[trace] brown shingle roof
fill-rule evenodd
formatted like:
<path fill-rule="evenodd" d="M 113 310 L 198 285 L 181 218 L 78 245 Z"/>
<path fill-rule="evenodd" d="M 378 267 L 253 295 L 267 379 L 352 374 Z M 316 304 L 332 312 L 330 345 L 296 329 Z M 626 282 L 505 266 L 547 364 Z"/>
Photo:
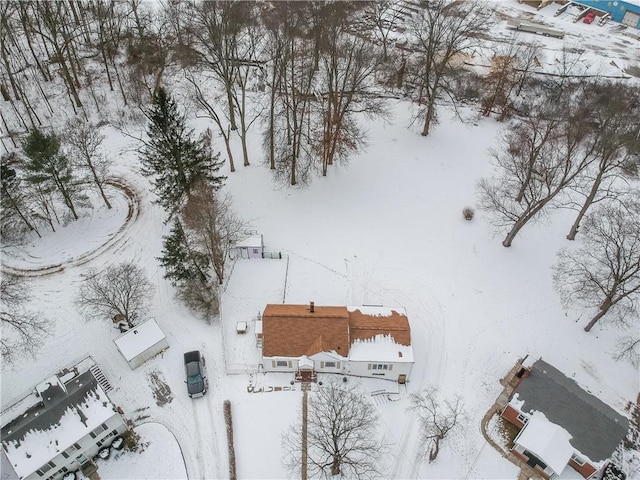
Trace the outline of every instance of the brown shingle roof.
<path fill-rule="evenodd" d="M 347 356 L 349 348 L 349 314 L 346 307 L 316 306 L 312 314 L 309 310 L 309 305 L 292 305 L 270 304 L 265 308 L 262 319 L 263 325 L 263 357 L 298 357 L 304 355 L 308 356 L 323 351 L 334 351 L 343 356 Z"/>
<path fill-rule="evenodd" d="M 371 339 L 380 334 L 392 336 L 396 343 L 408 346 L 411 344 L 410 328 L 407 316 L 394 310 L 391 312 L 391 316 L 380 316 L 363 314 L 359 309 L 349 312 L 350 341 L 359 340 Z"/>
<path fill-rule="evenodd" d="M 309 356 L 324 351 L 328 352 L 333 351 L 346 357 L 352 341 L 370 339 L 380 334 L 392 336 L 398 344 L 409 346 L 411 342 L 409 322 L 406 314 L 392 310 L 390 317 L 367 314 L 358 309 L 349 312 L 345 306 L 316 306 L 311 314 L 308 305 L 294 305 L 268 304 L 265 309 L 263 315 L 263 356 L 268 357 L 298 357 L 304 355 Z"/>

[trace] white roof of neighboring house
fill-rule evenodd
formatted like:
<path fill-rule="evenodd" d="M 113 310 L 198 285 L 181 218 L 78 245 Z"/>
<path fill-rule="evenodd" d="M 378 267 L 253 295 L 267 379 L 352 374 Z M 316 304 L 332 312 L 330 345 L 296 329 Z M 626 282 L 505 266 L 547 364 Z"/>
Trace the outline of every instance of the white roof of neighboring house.
<path fill-rule="evenodd" d="M 359 340 L 355 340 L 351 345 L 348 356 L 349 360 L 356 361 L 369 361 L 392 362 L 398 363 L 403 362 L 414 363 L 412 347 L 399 344 L 394 341 L 393 337 L 386 335 L 376 335 L 373 339 Z"/>
<path fill-rule="evenodd" d="M 263 239 L 262 234 L 254 234 L 236 243 L 234 247 L 263 247 Z"/>
<path fill-rule="evenodd" d="M 56 392 L 63 396 L 50 407 L 42 407 L 34 411 L 27 411 L 18 423 L 7 424 L 3 429 L 3 447 L 9 461 L 20 478 L 26 477 L 103 423 L 118 413 L 104 391 L 96 382 L 88 371 L 66 384 L 64 391 L 55 385 Z"/>
<path fill-rule="evenodd" d="M 565 468 L 574 452 L 574 450 L 569 441 L 572 437 L 565 429 L 549 421 L 542 412 L 534 412 L 520 434 L 516 441 L 520 445 L 527 450 L 531 452 L 548 465 L 556 474 L 560 474 Z"/>
<path fill-rule="evenodd" d="M 130 330 L 117 337 L 114 341 L 120 351 L 127 361 L 129 361 L 138 355 L 162 340 L 166 338 L 164 334 L 154 319 L 150 319 L 136 326 Z"/>

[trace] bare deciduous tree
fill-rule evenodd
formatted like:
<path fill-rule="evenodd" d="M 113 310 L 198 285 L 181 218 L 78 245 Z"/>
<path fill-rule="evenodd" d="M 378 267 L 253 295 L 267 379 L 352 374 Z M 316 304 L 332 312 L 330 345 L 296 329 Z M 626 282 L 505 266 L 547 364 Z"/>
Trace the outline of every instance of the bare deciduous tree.
<path fill-rule="evenodd" d="M 575 251 L 564 249 L 560 251 L 558 261 L 554 267 L 554 281 L 566 305 L 578 301 L 589 308 L 599 309 L 585 327 L 584 331 L 589 332 L 595 324 L 605 316 L 623 326 L 635 323 L 637 328 L 640 285 L 640 203 L 628 201 L 626 206 L 620 205 L 605 205 L 594 211 L 585 223 L 584 245 Z"/>
<path fill-rule="evenodd" d="M 83 169 L 88 170 L 94 182 L 100 193 L 107 208 L 111 209 L 111 205 L 104 191 L 104 185 L 107 173 L 108 163 L 107 159 L 99 150 L 101 144 L 105 137 L 100 132 L 98 127 L 77 117 L 67 123 L 63 135 L 63 140 L 71 147 L 73 154 L 73 163 Z"/>
<path fill-rule="evenodd" d="M 588 119 L 580 115 L 569 115 L 565 118 L 557 118 L 557 112 L 545 118 L 535 117 L 526 119 L 512 126 L 504 135 L 500 151 L 494 153 L 498 170 L 497 176 L 489 179 L 482 179 L 479 184 L 481 207 L 490 213 L 494 225 L 509 229 L 502 243 L 506 247 L 510 247 L 515 237 L 526 224 L 538 218 L 594 161 L 594 144 L 585 141 L 589 134 Z"/>
<path fill-rule="evenodd" d="M 383 114 L 382 102 L 374 94 L 373 76 L 378 65 L 376 52 L 368 40 L 352 35 L 350 31 L 352 18 L 348 12 L 338 10 L 326 15 L 324 25 L 326 39 L 323 44 L 320 59 L 320 77 L 326 80 L 320 85 L 323 90 L 317 103 L 322 120 L 322 134 L 318 140 L 322 163 L 322 175 L 326 177 L 328 168 L 336 160 L 346 160 L 351 152 L 356 152 L 364 141 L 365 134 L 359 127 L 353 114 L 363 112 L 372 117 Z"/>
<path fill-rule="evenodd" d="M 403 11 L 399 8 L 396 2 L 389 0 L 378 0 L 366 3 L 364 8 L 365 22 L 371 24 L 371 29 L 375 39 L 381 42 L 383 55 L 382 60 L 384 62 L 388 61 L 389 47 L 392 41 L 392 33 L 401 23 L 403 16 Z"/>
<path fill-rule="evenodd" d="M 132 263 L 120 263 L 122 264 L 107 267 L 104 271 L 99 272 L 94 269 L 89 270 L 84 281 L 81 286 L 76 302 L 81 311 L 91 318 L 112 318 L 117 315 L 121 315 L 131 328 L 146 314 L 149 298 L 153 292 L 153 287 L 147 278 L 142 268 Z"/>
<path fill-rule="evenodd" d="M 640 366 L 640 336 L 637 332 L 635 335 L 623 335 L 616 344 L 613 352 L 613 358 L 618 361 L 627 361 L 636 368 Z"/>
<path fill-rule="evenodd" d="M 572 189 L 583 199 L 578 208 L 578 214 L 567 236 L 568 240 L 574 240 L 582 220 L 591 206 L 609 198 L 614 198 L 619 194 L 615 185 L 621 178 L 633 152 L 640 151 L 640 141 L 638 120 L 640 113 L 640 89 L 634 86 L 617 83 L 597 83 L 588 84 L 584 95 L 592 123 L 591 141 L 596 159 L 592 168 L 587 169 L 581 177 L 579 186 Z"/>
<path fill-rule="evenodd" d="M 439 452 L 441 442 L 459 427 L 464 417 L 464 411 L 462 399 L 458 396 L 451 400 L 443 400 L 439 399 L 437 389 L 433 388 L 429 388 L 421 394 L 413 394 L 411 398 L 412 404 L 411 408 L 417 411 L 422 429 L 422 439 L 426 448 L 428 449 L 428 458 L 430 463 L 435 460 Z"/>
<path fill-rule="evenodd" d="M 488 117 L 493 111 L 498 111 L 498 120 L 503 121 L 509 117 L 514 107 L 514 90 L 517 97 L 527 81 L 534 66 L 539 63 L 540 49 L 538 44 L 523 44 L 515 33 L 508 42 L 498 49 L 493 57 L 489 73 L 485 79 L 486 93 L 482 101 L 481 114 Z"/>
<path fill-rule="evenodd" d="M 309 478 L 322 478 L 329 479 L 335 477 L 365 479 L 382 477 L 377 464 L 385 449 L 379 438 L 377 430 L 377 415 L 373 406 L 354 390 L 348 390 L 336 382 L 329 382 L 310 393 L 308 409 L 307 434 L 307 461 Z M 295 424 L 283 437 L 286 454 L 285 465 L 293 472 L 299 472 L 302 452 L 302 428 Z"/>
<path fill-rule="evenodd" d="M 412 19 L 411 32 L 415 39 L 413 65 L 416 80 L 419 86 L 415 101 L 424 108 L 424 117 L 421 135 L 427 136 L 436 117 L 436 101 L 443 97 L 453 98 L 449 83 L 450 73 L 455 62 L 462 63 L 461 55 L 475 45 L 482 32 L 489 28 L 492 13 L 486 4 L 474 0 L 462 2 L 451 2 L 447 0 L 436 0 L 424 3 L 418 14 Z"/>
<path fill-rule="evenodd" d="M 48 327 L 49 323 L 40 313 L 27 309 L 26 304 L 30 298 L 30 291 L 26 283 L 17 277 L 4 273 L 0 281 L 0 318 L 1 322 L 0 351 L 3 362 L 12 363 L 18 358 L 25 354 L 31 356 L 35 355 L 43 340 L 49 334 Z"/>
<path fill-rule="evenodd" d="M 231 201 L 229 197 L 216 195 L 214 191 L 207 182 L 199 182 L 190 194 L 182 214 L 183 223 L 187 230 L 190 238 L 190 245 L 208 258 L 216 274 L 218 284 L 223 285 L 226 262 L 232 245 L 241 238 L 245 225 L 235 214 L 231 207 Z"/>

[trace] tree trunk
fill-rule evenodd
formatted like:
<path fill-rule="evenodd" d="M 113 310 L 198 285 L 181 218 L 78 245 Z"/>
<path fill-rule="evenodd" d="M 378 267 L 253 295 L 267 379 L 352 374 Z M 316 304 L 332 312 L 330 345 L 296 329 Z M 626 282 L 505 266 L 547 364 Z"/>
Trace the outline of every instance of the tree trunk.
<path fill-rule="evenodd" d="M 1 41 L 2 60 L 3 60 L 5 70 L 9 80 L 9 82 L 14 92 L 14 95 L 17 100 L 21 100 L 20 92 L 18 89 L 16 81 L 13 74 L 12 75 L 12 70 L 9 61 L 8 54 L 8 50 L 4 44 L 4 41 Z"/>
<path fill-rule="evenodd" d="M 243 155 L 243 166 L 248 166 L 250 165 L 249 161 L 247 143 L 247 130 L 245 114 L 246 110 L 246 96 L 245 85 L 243 85 L 241 94 L 242 102 L 241 100 L 242 109 L 240 112 L 241 135 L 240 135 L 242 147 Z"/>
<path fill-rule="evenodd" d="M 569 233 L 566 238 L 569 240 L 574 240 L 576 236 L 581 222 L 593 202 L 598 191 L 604 174 L 603 170 L 600 170 L 597 175 L 592 187 L 571 228 Z"/>
<path fill-rule="evenodd" d="M 434 101 L 431 97 L 428 102 L 424 125 L 421 134 L 423 136 L 428 136 L 430 128 L 434 113 Z"/>
<path fill-rule="evenodd" d="M 77 214 L 70 194 L 66 187 L 60 180 L 57 176 L 54 176 L 54 180 L 58 188 L 64 199 L 65 203 L 71 212 L 75 220 L 78 220 L 79 216 Z"/>
<path fill-rule="evenodd" d="M 17 203 L 4 186 L 3 188 L 4 194 L 10 201 L 13 207 L 30 231 L 35 231 L 39 238 L 41 238 L 40 234 L 36 227 L 30 223 L 22 212 Z"/>
<path fill-rule="evenodd" d="M 228 83 L 230 82 L 224 82 L 227 83 L 225 86 L 229 111 L 229 119 L 231 127 L 231 130 L 236 130 L 237 128 L 235 117 L 235 112 L 233 100 L 232 90 L 233 86 Z"/>
<path fill-rule="evenodd" d="M 433 462 L 436 459 L 439 452 L 439 447 L 440 437 L 436 436 L 434 439 L 433 447 L 431 449 L 429 455 L 429 463 Z"/>
<path fill-rule="evenodd" d="M 230 170 L 232 173 L 235 172 L 234 158 L 233 157 L 232 151 L 230 147 L 230 128 L 229 126 L 225 135 L 225 132 L 221 130 L 228 156 L 230 166 Z"/>
<path fill-rule="evenodd" d="M 120 75 L 116 65 L 115 58 L 112 57 L 112 62 L 114 69 L 114 70 L 119 87 L 121 93 L 123 98 L 124 104 L 127 107 L 128 103 L 125 90 L 124 89 Z"/>
<path fill-rule="evenodd" d="M 14 147 L 17 148 L 18 146 L 16 142 L 13 134 L 9 128 L 7 124 L 6 120 L 3 114 L 2 115 L 2 110 L 0 110 L 0 119 L 2 122 L 6 130 L 8 135 L 11 140 Z"/>
<path fill-rule="evenodd" d="M 63 75 L 76 106 L 82 108 L 82 103 L 80 99 L 72 77 L 63 55 L 63 52 L 57 44 L 53 44 L 54 48 L 56 52 L 56 55 L 59 59 Z"/>
<path fill-rule="evenodd" d="M 598 321 L 606 314 L 613 304 L 612 299 L 613 294 L 611 292 L 605 299 L 602 303 L 599 308 L 599 312 L 592 318 L 584 328 L 584 332 L 589 332 Z"/>
<path fill-rule="evenodd" d="M 340 466 L 340 457 L 336 454 L 337 455 L 333 455 L 333 459 L 331 467 L 331 475 L 333 476 L 340 475 L 341 471 Z"/>
<path fill-rule="evenodd" d="M 406 57 L 403 56 L 401 62 L 400 66 L 396 73 L 396 88 L 401 89 L 403 85 L 405 71 L 406 69 Z"/>
<path fill-rule="evenodd" d="M 103 185 L 98 176 L 93 165 L 89 163 L 90 168 L 94 179 L 94 181 L 98 187 L 101 195 L 108 209 L 111 209 L 112 207 L 103 189 Z"/>

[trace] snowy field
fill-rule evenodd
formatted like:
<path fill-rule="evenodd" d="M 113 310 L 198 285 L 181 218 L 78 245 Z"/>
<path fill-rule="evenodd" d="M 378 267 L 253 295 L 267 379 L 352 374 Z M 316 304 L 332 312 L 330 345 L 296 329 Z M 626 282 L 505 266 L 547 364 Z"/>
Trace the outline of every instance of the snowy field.
<path fill-rule="evenodd" d="M 3 268 L 25 271 L 33 291 L 33 307 L 52 320 L 55 328 L 36 357 L 2 369 L 1 397 L 3 408 L 52 373 L 90 354 L 116 388 L 109 395 L 135 425 L 144 449 L 99 462 L 101 478 L 228 478 L 228 463 L 223 401 L 231 400 L 238 478 L 287 478 L 281 446 L 281 434 L 300 418 L 302 396 L 299 385 L 290 386 L 291 374 L 255 374 L 260 352 L 255 343 L 255 317 L 269 303 L 309 303 L 320 305 L 403 305 L 410 321 L 416 363 L 408 385 L 400 387 L 394 382 L 350 380 L 349 385 L 367 395 L 382 388 L 398 393 L 394 401 L 374 402 L 380 416 L 380 432 L 389 447 L 384 464 L 386 478 L 475 479 L 516 479 L 519 470 L 490 446 L 480 433 L 480 421 L 502 390 L 499 381 L 522 355 L 535 353 L 620 412 L 637 397 L 640 382 L 637 370 L 610 357 L 619 332 L 602 322 L 589 335 L 582 330 L 592 311 L 564 311 L 551 280 L 551 270 L 576 212 L 556 211 L 544 222 L 526 226 L 510 248 L 501 247 L 502 232 L 494 232 L 480 210 L 470 223 L 463 219 L 462 208 L 477 206 L 476 182 L 493 171 L 488 152 L 504 125 L 490 118 L 464 123 L 443 109 L 440 123 L 428 138 L 421 137 L 412 123 L 412 106 L 401 99 L 391 103 L 387 122 L 362 120 L 368 132 L 368 147 L 345 166 L 337 166 L 306 188 L 275 187 L 268 168 L 262 165 L 261 139 L 256 128 L 250 141 L 250 165 L 228 175 L 225 189 L 232 196 L 236 212 L 264 237 L 266 251 L 281 252 L 283 259 L 238 260 L 228 268 L 229 277 L 223 289 L 221 317 L 209 324 L 194 317 L 176 298 L 157 261 L 168 226 L 163 223 L 166 214 L 152 202 L 148 180 L 140 175 L 135 142 L 112 127 L 104 127 L 105 145 L 116 164 L 113 174 L 128 187 L 127 193 L 114 187 L 106 191 L 115 204 L 112 213 L 99 210 L 9 256 L 3 249 Z M 86 321 L 73 304 L 86 270 L 128 261 L 141 265 L 155 287 L 150 313 L 168 337 L 169 350 L 132 371 L 111 341 L 120 333 L 109 322 Z M 580 43 L 590 49 L 588 66 L 619 76 L 635 60 L 629 45 L 639 45 L 629 35 L 616 32 L 614 23 L 603 27 L 571 23 L 571 12 L 554 18 L 555 5 L 538 12 L 516 2 L 504 1 L 498 7 L 513 16 L 539 20 L 569 32 L 564 43 Z M 466 420 L 461 431 L 443 444 L 438 460 L 430 464 L 422 457 L 415 414 L 409 411 L 409 395 L 436 386 L 445 397 L 458 394 L 464 399 Z M 199 348 L 207 359 L 210 389 L 205 397 L 193 400 L 187 397 L 182 360 L 183 352 Z M 548 43 L 546 57 L 550 70 L 563 40 L 535 38 Z M 236 322 L 248 321 L 248 333 L 236 334 Z M 169 387 L 171 395 L 158 399 L 158 383 Z M 561 478 L 574 478 L 576 472 L 567 468 Z M 1 479 L 13 478 L 4 465 Z M 209 126 L 201 119 L 196 128 Z"/>

